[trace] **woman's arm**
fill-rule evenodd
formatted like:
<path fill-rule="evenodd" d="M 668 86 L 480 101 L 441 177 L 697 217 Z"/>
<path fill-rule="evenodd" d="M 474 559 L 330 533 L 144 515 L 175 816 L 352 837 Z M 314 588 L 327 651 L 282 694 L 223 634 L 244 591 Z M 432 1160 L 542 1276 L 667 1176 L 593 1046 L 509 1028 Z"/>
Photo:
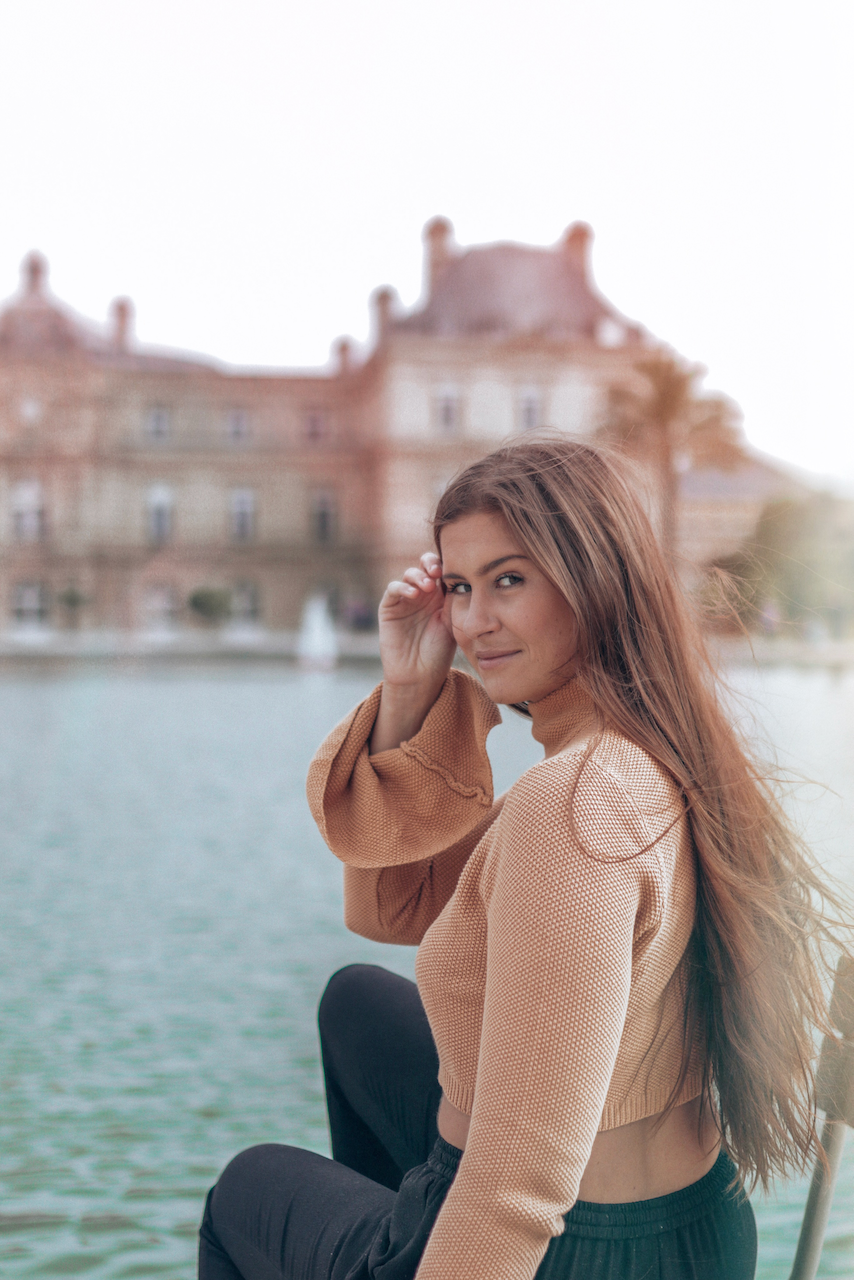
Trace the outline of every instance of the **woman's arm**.
<path fill-rule="evenodd" d="M 448 1275 L 477 1276 L 479 1280 L 532 1280 L 551 1238 L 563 1230 L 563 1215 L 571 1208 L 598 1129 L 623 1031 L 629 996 L 634 933 L 642 895 L 643 872 L 633 855 L 646 845 L 645 831 L 633 804 L 610 778 L 602 779 L 589 761 L 575 797 L 576 810 L 592 803 L 596 812 L 607 814 L 608 841 L 586 851 L 575 841 L 567 803 L 574 784 L 565 759 L 556 758 L 532 769 L 509 794 L 483 874 L 482 889 L 488 920 L 485 1006 L 470 1131 L 460 1168 L 436 1223 L 417 1273 L 417 1280 L 447 1280 Z"/>
<path fill-rule="evenodd" d="M 458 671 L 450 671 L 419 732 L 398 747 L 370 755 L 369 746 L 382 695 L 382 686 L 345 718 L 320 747 L 309 770 L 307 793 L 313 816 L 329 848 L 348 865 L 367 869 L 415 863 L 434 858 L 468 835 L 490 811 L 493 797 L 491 769 L 485 746 L 487 734 L 501 717 L 478 681 Z"/>
<path fill-rule="evenodd" d="M 463 838 L 435 857 L 423 861 L 396 866 L 370 869 L 344 866 L 344 918 L 347 929 L 375 941 L 408 945 L 419 945 L 424 935 L 454 893 L 460 875 L 472 851 L 499 814 L 503 801 L 501 796 Z"/>
<path fill-rule="evenodd" d="M 419 566 L 407 568 L 401 581 L 391 581 L 384 594 L 378 612 L 380 652 L 383 669 L 382 694 L 370 746 L 372 755 L 395 748 L 418 733 L 441 690 L 457 647 L 450 628 L 441 579 L 442 567 L 438 555 L 429 551 L 422 556 Z"/>
<path fill-rule="evenodd" d="M 486 734 L 501 718 L 480 685 L 450 668 L 456 646 L 448 619 L 438 555 L 425 553 L 419 566 L 407 569 L 402 580 L 389 583 L 379 609 L 380 646 L 384 677 L 382 685 L 329 735 L 312 762 L 307 783 L 311 810 L 329 847 L 348 865 L 365 869 L 420 862 L 434 858 L 463 839 L 480 823 L 492 804 L 492 776 L 485 748 Z M 416 875 L 405 878 L 404 900 L 408 902 L 423 880 Z"/>

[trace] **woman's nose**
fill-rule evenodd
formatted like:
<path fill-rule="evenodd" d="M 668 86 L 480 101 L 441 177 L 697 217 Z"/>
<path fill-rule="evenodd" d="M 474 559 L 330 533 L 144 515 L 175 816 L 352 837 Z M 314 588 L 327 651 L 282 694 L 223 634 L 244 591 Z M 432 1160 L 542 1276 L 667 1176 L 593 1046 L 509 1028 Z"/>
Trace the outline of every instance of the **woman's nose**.
<path fill-rule="evenodd" d="M 495 630 L 498 624 L 487 600 L 473 592 L 463 616 L 461 629 L 466 636 L 472 639 Z"/>

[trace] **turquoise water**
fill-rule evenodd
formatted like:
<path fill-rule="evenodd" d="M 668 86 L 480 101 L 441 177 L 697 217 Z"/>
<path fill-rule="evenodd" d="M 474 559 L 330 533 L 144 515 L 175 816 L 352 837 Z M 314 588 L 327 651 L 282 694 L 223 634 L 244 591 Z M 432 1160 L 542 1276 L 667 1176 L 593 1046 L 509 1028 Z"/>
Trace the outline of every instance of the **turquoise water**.
<path fill-rule="evenodd" d="M 145 667 L 0 674 L 0 1090 L 0 1276 L 161 1277 L 188 1280 L 194 1275 L 195 1231 L 207 1189 L 231 1154 L 257 1141 L 281 1140 L 327 1151 L 313 1016 L 317 998 L 329 973 L 345 962 L 371 958 L 410 975 L 412 951 L 376 946 L 347 934 L 341 925 L 340 871 L 313 828 L 302 794 L 307 761 L 324 733 L 375 681 L 374 671 L 305 676 L 286 668 L 236 665 L 195 669 Z M 854 873 L 849 835 L 854 793 L 854 674 L 734 671 L 733 683 L 751 699 L 738 713 L 758 720 L 786 762 L 836 790 L 802 786 L 793 803 L 825 858 L 850 879 Z M 791 1261 L 805 1188 L 790 1184 L 770 1203 L 756 1202 L 761 1231 L 760 1278 L 785 1280 Z M 854 1145 L 851 1138 L 820 1275 L 854 1274 Z M 537 756 L 524 723 L 514 717 L 493 734 L 496 775 L 502 787 Z"/>

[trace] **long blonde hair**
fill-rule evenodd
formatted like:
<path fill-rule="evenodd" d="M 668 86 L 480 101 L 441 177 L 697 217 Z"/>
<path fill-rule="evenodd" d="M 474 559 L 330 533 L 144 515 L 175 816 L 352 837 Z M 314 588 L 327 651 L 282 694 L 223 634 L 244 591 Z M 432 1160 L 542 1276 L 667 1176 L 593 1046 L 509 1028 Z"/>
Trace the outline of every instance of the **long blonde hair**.
<path fill-rule="evenodd" d="M 766 772 L 755 761 L 720 705 L 716 676 L 699 629 L 632 484 L 618 459 L 605 450 L 564 438 L 524 438 L 465 468 L 448 486 L 435 511 L 434 534 L 438 550 L 442 529 L 465 514 L 484 511 L 499 513 L 526 552 L 563 595 L 579 623 L 578 675 L 605 723 L 644 749 L 673 777 L 682 792 L 696 856 L 698 883 L 695 925 L 688 957 L 688 992 L 681 1076 L 670 1098 L 672 1107 L 687 1073 L 692 1043 L 699 1032 L 707 1050 L 704 1098 L 717 1100 L 713 1110 L 725 1145 L 742 1179 L 766 1187 L 772 1178 L 803 1167 L 818 1147 L 815 1119 L 813 1064 L 815 1031 L 826 1029 L 825 954 L 848 946 L 843 904 L 824 880 L 784 812 Z"/>

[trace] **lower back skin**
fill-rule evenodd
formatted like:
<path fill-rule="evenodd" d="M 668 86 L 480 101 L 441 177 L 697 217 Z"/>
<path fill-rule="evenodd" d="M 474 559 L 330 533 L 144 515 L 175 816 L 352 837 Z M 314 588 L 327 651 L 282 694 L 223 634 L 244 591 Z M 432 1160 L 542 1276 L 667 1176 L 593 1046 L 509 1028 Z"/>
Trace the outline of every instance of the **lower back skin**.
<path fill-rule="evenodd" d="M 701 1125 L 701 1099 L 697 1098 L 674 1109 L 663 1121 L 656 1115 L 598 1134 L 579 1187 L 579 1200 L 597 1203 L 628 1203 L 673 1193 L 699 1180 L 712 1168 L 720 1150 L 719 1134 L 711 1118 L 705 1115 Z M 445 1141 L 461 1150 L 465 1148 L 471 1118 L 451 1104 L 443 1094 L 437 1115 L 438 1131 Z"/>

